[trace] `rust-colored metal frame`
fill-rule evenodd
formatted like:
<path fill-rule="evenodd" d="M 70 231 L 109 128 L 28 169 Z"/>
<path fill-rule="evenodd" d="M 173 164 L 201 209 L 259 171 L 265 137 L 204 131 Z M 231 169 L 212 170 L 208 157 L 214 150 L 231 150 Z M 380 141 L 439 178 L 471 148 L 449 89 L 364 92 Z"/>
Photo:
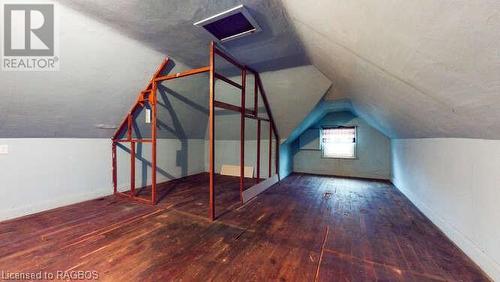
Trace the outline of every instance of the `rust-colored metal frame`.
<path fill-rule="evenodd" d="M 112 138 L 112 174 L 114 194 L 127 197 L 137 201 L 155 205 L 157 201 L 156 185 L 157 125 L 157 85 L 164 81 L 207 72 L 209 73 L 209 180 L 209 216 L 210 220 L 215 220 L 215 193 L 214 189 L 215 183 L 214 177 L 215 173 L 215 107 L 233 111 L 240 112 L 240 198 L 243 203 L 244 177 L 245 136 L 244 135 L 246 118 L 257 120 L 257 167 L 256 178 L 260 181 L 260 162 L 261 122 L 269 122 L 269 178 L 272 174 L 272 138 L 274 134 L 276 144 L 275 167 L 275 172 L 279 175 L 279 136 L 260 77 L 258 72 L 238 62 L 219 48 L 215 43 L 211 41 L 209 56 L 209 66 L 204 67 L 173 74 L 161 75 L 168 63 L 168 58 L 164 59 L 150 80 L 145 89 L 140 92 L 134 104 L 115 132 Z M 135 147 L 137 143 L 152 143 L 151 167 L 152 171 L 151 200 L 145 199 L 137 196 L 135 186 Z M 118 143 L 130 143 L 130 192 L 119 192 L 117 186 L 117 159 L 116 148 Z M 151 138 L 133 138 L 133 122 L 135 113 L 148 104 L 151 110 Z M 216 78 L 241 90 L 241 105 L 239 106 L 215 100 L 215 82 Z M 215 56 L 219 56 L 241 70 L 241 84 L 234 81 L 216 72 L 215 67 Z M 248 73 L 254 74 L 254 109 L 246 109 L 246 80 Z M 258 102 L 259 92 L 269 118 L 259 117 L 258 112 Z M 126 129 L 126 139 L 120 139 L 121 133 Z"/>

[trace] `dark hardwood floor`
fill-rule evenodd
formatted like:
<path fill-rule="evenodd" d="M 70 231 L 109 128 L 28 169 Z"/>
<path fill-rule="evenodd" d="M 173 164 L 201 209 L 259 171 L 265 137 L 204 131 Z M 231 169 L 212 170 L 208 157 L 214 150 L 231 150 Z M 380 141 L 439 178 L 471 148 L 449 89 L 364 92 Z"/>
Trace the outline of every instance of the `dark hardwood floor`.
<path fill-rule="evenodd" d="M 382 182 L 293 174 L 244 206 L 239 205 L 238 178 L 218 176 L 217 195 L 218 218 L 214 223 L 207 220 L 207 174 L 201 174 L 165 185 L 160 189 L 165 195 L 158 206 L 154 207 L 132 202 L 122 198 L 110 196 L 0 223 L 0 271 L 17 272 L 97 271 L 102 281 L 167 281 L 172 280 L 195 281 L 265 281 L 269 280 L 298 281 L 488 281 L 487 277 L 399 192 L 390 184 Z"/>

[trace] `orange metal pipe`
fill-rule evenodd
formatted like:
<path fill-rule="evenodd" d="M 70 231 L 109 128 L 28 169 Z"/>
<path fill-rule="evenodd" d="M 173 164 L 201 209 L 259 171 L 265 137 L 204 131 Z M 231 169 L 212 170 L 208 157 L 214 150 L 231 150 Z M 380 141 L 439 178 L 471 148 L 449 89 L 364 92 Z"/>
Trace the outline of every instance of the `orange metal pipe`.
<path fill-rule="evenodd" d="M 232 58 L 227 54 L 223 51 L 219 49 L 219 48 L 215 46 L 214 49 L 215 53 L 222 57 L 223 58 L 227 61 L 239 68 L 241 70 L 245 69 L 246 67 L 239 63 L 234 59 Z"/>
<path fill-rule="evenodd" d="M 271 125 L 270 123 L 269 130 L 269 152 L 268 154 L 269 158 L 268 165 L 268 173 L 269 177 L 271 177 L 272 167 L 271 169 L 272 163 L 272 132 L 273 130 Z"/>
<path fill-rule="evenodd" d="M 257 117 L 252 114 L 248 114 L 248 108 L 247 110 L 247 114 L 245 114 L 245 117 L 251 119 L 263 121 L 265 121 L 269 122 L 269 119 L 264 118 L 260 117 Z"/>
<path fill-rule="evenodd" d="M 116 195 L 128 198 L 133 201 L 135 201 L 139 203 L 147 204 L 151 205 L 152 204 L 150 200 L 138 197 L 131 197 L 131 195 L 126 193 L 121 192 L 117 192 Z"/>
<path fill-rule="evenodd" d="M 197 69 L 193 69 L 186 71 L 178 73 L 161 76 L 155 78 L 154 81 L 157 82 L 174 79 L 197 74 L 201 73 L 208 72 L 210 71 L 210 67 L 208 66 L 204 67 L 198 68 Z"/>
<path fill-rule="evenodd" d="M 153 82 L 151 95 L 153 95 L 153 102 L 151 106 L 152 122 L 151 128 L 152 150 L 152 181 L 151 188 L 152 186 L 151 202 L 153 205 L 156 204 L 156 187 L 157 165 L 157 158 L 156 160 L 157 154 L 157 83 Z"/>
<path fill-rule="evenodd" d="M 214 81 L 215 83 L 214 70 L 215 61 L 214 54 L 215 47 L 213 40 L 210 45 L 210 59 L 209 86 L 209 218 L 213 221 L 215 218 L 215 211 L 214 188 L 214 162 L 215 154 L 214 150 L 215 124 L 214 109 L 215 95 L 214 90 L 215 92 Z"/>
<path fill-rule="evenodd" d="M 116 148 L 116 144 L 114 141 L 112 144 L 112 171 L 113 189 L 115 195 L 117 192 L 117 163 Z"/>
<path fill-rule="evenodd" d="M 279 179 L 279 160 L 280 140 L 276 139 L 276 144 L 275 161 L 275 172 L 278 176 Z"/>
<path fill-rule="evenodd" d="M 243 87 L 243 86 L 224 76 L 220 74 L 216 73 L 215 74 L 215 78 L 219 79 L 237 88 L 242 89 Z"/>
<path fill-rule="evenodd" d="M 255 74 L 254 75 L 254 114 L 257 118 L 258 116 L 258 87 L 257 78 Z"/>
<path fill-rule="evenodd" d="M 135 149 L 135 142 L 131 142 L 130 145 L 131 151 L 130 155 L 130 159 L 131 165 L 130 163 L 131 169 L 130 181 L 131 183 L 131 196 L 135 196 L 135 158 L 136 154 Z"/>
<path fill-rule="evenodd" d="M 269 105 L 265 91 L 263 87 L 261 79 L 259 74 L 255 72 L 255 75 L 258 82 L 259 90 L 260 91 L 262 100 L 266 109 L 266 111 L 270 120 L 272 127 L 273 128 L 275 137 L 279 140 L 279 134 Z"/>
<path fill-rule="evenodd" d="M 221 108 L 228 110 L 234 111 L 237 112 L 241 112 L 241 107 L 234 105 L 219 101 L 214 100 L 214 107 Z"/>
<path fill-rule="evenodd" d="M 214 103 L 214 107 L 219 108 L 221 108 L 237 112 L 241 112 L 242 111 L 240 106 L 238 106 L 215 100 Z M 247 109 L 245 109 L 245 114 L 248 118 L 257 119 L 257 118 L 253 116 L 253 110 Z"/>
<path fill-rule="evenodd" d="M 131 141 L 130 146 L 130 195 L 131 197 L 135 196 L 135 143 Z M 133 131 L 132 123 L 133 123 L 131 114 L 129 114 L 128 117 L 128 123 L 127 138 L 128 140 L 132 140 Z"/>
<path fill-rule="evenodd" d="M 270 121 L 269 136 L 269 178 L 272 171 L 272 140 L 273 130 L 276 140 L 276 154 L 275 167 L 278 174 L 279 162 L 279 136 L 259 74 L 253 70 L 239 63 L 230 56 L 218 48 L 215 43 L 211 41 L 210 48 L 210 62 L 209 66 L 174 74 L 159 76 L 162 71 L 168 63 L 168 58 L 165 59 L 156 71 L 144 90 L 142 90 L 127 116 L 116 130 L 113 137 L 112 152 L 113 185 L 115 194 L 121 194 L 117 190 L 117 167 L 116 146 L 117 142 L 131 142 L 131 192 L 128 196 L 143 202 L 147 200 L 134 197 L 135 193 L 135 142 L 152 142 L 152 193 L 150 203 L 154 205 L 157 200 L 156 181 L 157 159 L 157 82 L 183 77 L 205 72 L 209 72 L 210 76 L 209 111 L 209 152 L 210 188 L 209 218 L 215 221 L 215 181 L 214 177 L 215 173 L 215 107 L 218 107 L 240 112 L 241 116 L 241 124 L 240 131 L 241 135 L 240 158 L 240 194 L 241 200 L 244 187 L 244 140 L 245 118 L 252 118 L 258 120 L 258 151 L 257 178 L 260 179 L 260 155 L 261 121 Z M 132 138 L 132 119 L 136 109 L 143 106 L 147 98 L 152 110 L 152 139 Z M 221 102 L 215 100 L 215 81 L 216 77 L 234 86 L 242 89 L 241 107 Z M 235 82 L 215 72 L 215 58 L 216 54 L 242 70 L 242 86 Z M 255 75 L 254 88 L 254 110 L 245 108 L 246 75 L 248 71 Z M 262 96 L 262 100 L 269 118 L 258 117 L 258 101 L 259 91 Z M 128 121 L 127 139 L 116 139 Z"/>
<path fill-rule="evenodd" d="M 246 101 L 245 93 L 246 87 L 246 71 L 244 68 L 241 73 L 242 85 L 241 98 L 241 102 L 240 125 L 240 179 L 240 200 L 243 205 L 243 199 L 244 179 L 244 165 L 245 133 L 245 115 L 246 105 L 245 107 Z"/>
<path fill-rule="evenodd" d="M 125 139 L 119 139 L 114 141 L 114 142 L 119 143 L 135 142 L 138 143 L 148 143 L 153 141 L 150 139 L 136 139 L 132 138 L 131 140 Z"/>
<path fill-rule="evenodd" d="M 261 120 L 257 120 L 257 162 L 257 181 L 260 182 L 260 153 L 261 129 Z"/>
<path fill-rule="evenodd" d="M 137 107 L 140 106 L 139 101 L 141 101 L 141 97 L 143 94 L 143 92 L 147 92 L 151 86 L 151 85 L 154 80 L 161 72 L 165 67 L 167 64 L 169 60 L 168 56 L 167 58 L 164 58 L 162 62 L 156 70 L 152 77 L 148 83 L 145 89 L 140 92 L 135 102 L 132 106 L 128 113 L 129 114 L 133 114 Z M 113 140 L 117 139 L 120 132 L 127 122 L 127 117 L 125 117 L 120 124 L 116 130 L 112 138 Z"/>

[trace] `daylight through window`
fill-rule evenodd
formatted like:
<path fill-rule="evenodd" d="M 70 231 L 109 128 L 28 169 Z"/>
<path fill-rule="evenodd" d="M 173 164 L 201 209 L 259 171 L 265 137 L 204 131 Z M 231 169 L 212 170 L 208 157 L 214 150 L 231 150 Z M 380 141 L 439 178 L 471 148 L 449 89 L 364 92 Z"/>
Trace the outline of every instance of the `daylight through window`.
<path fill-rule="evenodd" d="M 356 158 L 356 127 L 340 127 L 338 128 L 326 128 L 322 129 L 321 134 L 321 148 L 322 146 L 323 157 L 328 158 Z"/>

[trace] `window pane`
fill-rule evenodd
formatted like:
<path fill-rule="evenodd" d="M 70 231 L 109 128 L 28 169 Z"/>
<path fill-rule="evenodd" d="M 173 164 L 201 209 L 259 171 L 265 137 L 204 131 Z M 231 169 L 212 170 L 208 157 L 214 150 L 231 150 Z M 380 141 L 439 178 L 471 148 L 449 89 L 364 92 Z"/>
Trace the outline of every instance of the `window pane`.
<path fill-rule="evenodd" d="M 323 157 L 342 158 L 355 158 L 356 140 L 356 128 L 335 128 L 333 129 L 322 129 L 322 139 Z"/>
<path fill-rule="evenodd" d="M 339 158 L 354 158 L 355 156 L 355 143 L 329 143 L 324 145 L 323 150 L 324 157 Z"/>

